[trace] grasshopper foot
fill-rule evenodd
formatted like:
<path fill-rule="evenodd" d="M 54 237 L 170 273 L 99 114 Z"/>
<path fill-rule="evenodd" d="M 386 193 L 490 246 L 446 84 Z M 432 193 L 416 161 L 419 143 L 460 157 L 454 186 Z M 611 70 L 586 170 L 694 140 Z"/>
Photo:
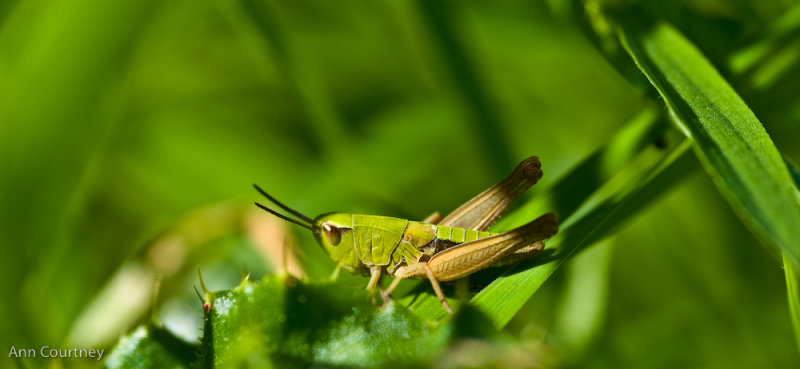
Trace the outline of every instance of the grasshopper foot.
<path fill-rule="evenodd" d="M 443 299 L 444 300 L 440 300 L 444 310 L 449 314 L 453 315 L 453 311 L 452 309 L 447 301 Z"/>
<path fill-rule="evenodd" d="M 374 306 L 378 306 L 376 297 L 376 293 L 379 293 L 382 297 L 383 293 L 383 290 L 379 288 L 378 291 L 374 290 L 369 290 L 369 297 L 370 303 Z"/>
<path fill-rule="evenodd" d="M 381 290 L 380 292 L 382 300 L 383 301 L 382 308 L 386 308 L 393 301 L 391 291 L 385 290 Z"/>

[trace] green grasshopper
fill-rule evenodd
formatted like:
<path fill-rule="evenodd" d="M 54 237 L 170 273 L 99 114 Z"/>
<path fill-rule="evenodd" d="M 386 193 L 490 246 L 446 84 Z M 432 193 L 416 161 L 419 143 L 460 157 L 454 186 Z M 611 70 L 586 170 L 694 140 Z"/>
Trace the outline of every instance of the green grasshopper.
<path fill-rule="evenodd" d="M 256 185 L 256 189 L 273 203 L 299 219 L 291 218 L 257 202 L 255 205 L 280 218 L 311 230 L 320 245 L 337 264 L 336 274 L 340 268 L 370 276 L 367 290 L 374 291 L 382 275 L 389 274 L 395 278 L 383 295 L 387 299 L 401 280 L 408 278 L 428 278 L 445 311 L 452 312 L 438 281 L 449 281 L 465 277 L 486 267 L 506 265 L 538 255 L 544 247 L 543 240 L 554 235 L 558 231 L 556 216 L 552 213 L 545 214 L 527 224 L 504 233 L 492 233 L 484 231 L 498 219 L 517 198 L 542 177 L 541 164 L 535 155 L 523 161 L 503 180 L 465 203 L 444 218 L 436 212 L 421 222 L 384 216 L 364 215 L 337 212 L 324 214 L 312 219 L 281 203 Z"/>

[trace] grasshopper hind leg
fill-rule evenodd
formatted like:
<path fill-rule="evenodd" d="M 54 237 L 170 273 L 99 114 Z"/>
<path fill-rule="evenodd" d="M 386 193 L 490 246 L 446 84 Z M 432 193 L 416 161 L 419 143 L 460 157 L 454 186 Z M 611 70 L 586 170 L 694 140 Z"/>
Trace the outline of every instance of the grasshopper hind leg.
<path fill-rule="evenodd" d="M 427 277 L 430 281 L 435 292 L 446 311 L 451 312 L 438 281 L 449 281 L 465 277 L 477 271 L 490 266 L 502 265 L 535 256 L 542 250 L 544 245 L 542 241 L 556 234 L 558 229 L 556 216 L 550 213 L 542 216 L 527 224 L 507 232 L 465 243 L 444 250 L 435 254 L 430 260 L 414 262 L 400 267 L 393 272 L 394 280 L 385 293 L 390 294 L 401 280 L 409 277 L 422 278 Z"/>
<path fill-rule="evenodd" d="M 434 291 L 436 295 L 443 307 L 447 312 L 451 314 L 453 313 L 452 309 L 446 299 L 440 285 L 433 272 L 429 267 L 427 262 L 422 262 L 424 263 L 420 263 L 422 268 L 430 282 Z"/>
<path fill-rule="evenodd" d="M 526 246 L 517 250 L 501 259 L 490 265 L 490 267 L 497 267 L 509 265 L 526 260 L 527 260 L 539 255 L 543 251 L 545 244 L 541 241 Z"/>

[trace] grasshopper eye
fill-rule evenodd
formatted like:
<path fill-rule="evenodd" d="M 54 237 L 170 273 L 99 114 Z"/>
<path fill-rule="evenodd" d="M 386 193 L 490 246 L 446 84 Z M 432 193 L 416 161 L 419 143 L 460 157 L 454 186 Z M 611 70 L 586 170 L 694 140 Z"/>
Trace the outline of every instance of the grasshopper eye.
<path fill-rule="evenodd" d="M 339 244 L 341 240 L 341 229 L 329 223 L 325 223 L 321 226 L 325 237 L 331 245 L 335 246 Z"/>

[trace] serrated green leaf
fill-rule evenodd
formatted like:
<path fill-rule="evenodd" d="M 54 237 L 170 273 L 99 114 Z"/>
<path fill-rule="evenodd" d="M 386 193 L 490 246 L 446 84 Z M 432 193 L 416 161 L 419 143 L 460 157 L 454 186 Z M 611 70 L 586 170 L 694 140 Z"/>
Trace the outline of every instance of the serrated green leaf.
<path fill-rule="evenodd" d="M 779 153 L 761 124 L 744 102 L 697 49 L 674 28 L 664 23 L 643 22 L 640 18 L 626 17 L 619 27 L 620 38 L 639 67 L 657 89 L 670 109 L 679 120 L 679 127 L 693 140 L 695 152 L 716 186 L 748 228 L 777 254 L 786 253 L 795 261 L 800 260 L 800 207 L 797 203 L 790 175 Z"/>
<path fill-rule="evenodd" d="M 268 276 L 258 283 L 245 281 L 233 290 L 214 292 L 210 298 L 210 310 L 206 315 L 200 367 L 237 367 L 243 365 L 280 368 L 313 366 L 366 368 L 381 367 L 406 367 L 423 365 L 456 338 L 488 338 L 495 332 L 488 320 L 477 311 L 467 309 L 443 324 L 435 326 L 411 313 L 399 304 L 393 303 L 381 308 L 373 305 L 368 294 L 364 289 L 334 282 L 308 283 L 293 279 Z"/>
<path fill-rule="evenodd" d="M 146 369 L 151 368 L 158 369 L 165 368 L 186 369 L 191 368 L 191 363 L 195 360 L 199 347 L 185 342 L 173 335 L 165 329 L 150 324 L 140 326 L 132 332 L 121 338 L 116 346 L 109 355 L 105 362 L 105 367 L 111 369 Z"/>

